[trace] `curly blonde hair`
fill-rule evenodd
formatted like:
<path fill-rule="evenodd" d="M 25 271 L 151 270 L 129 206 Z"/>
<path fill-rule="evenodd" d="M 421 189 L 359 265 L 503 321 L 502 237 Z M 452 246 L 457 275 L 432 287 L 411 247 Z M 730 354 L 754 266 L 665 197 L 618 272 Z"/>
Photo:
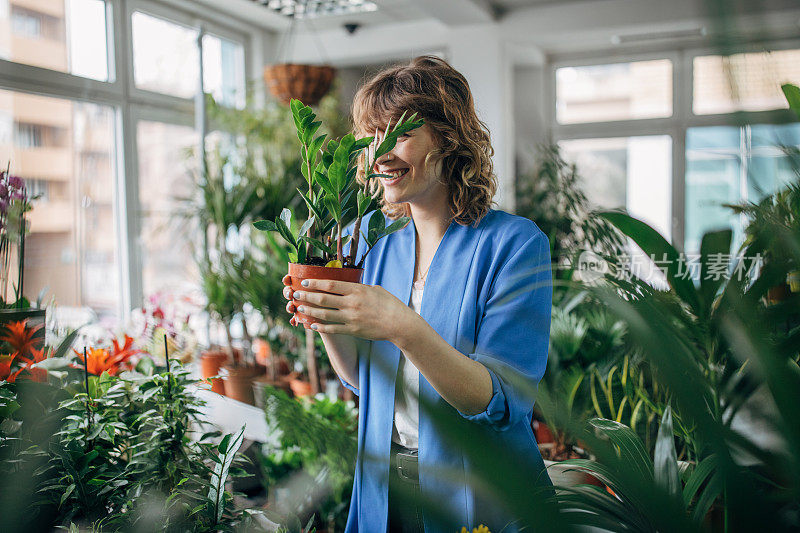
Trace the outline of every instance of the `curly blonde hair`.
<path fill-rule="evenodd" d="M 404 111 L 407 117 L 416 112 L 432 130 L 437 147 L 426 156 L 425 165 L 442 163 L 441 176 L 449 191 L 449 201 L 453 219 L 461 225 L 476 224 L 489 212 L 498 185 L 491 158 L 494 154 L 487 125 L 477 117 L 472 94 L 467 79 L 444 60 L 436 56 L 426 55 L 414 58 L 411 62 L 386 68 L 360 87 L 354 98 L 352 110 L 354 134 L 358 137 L 373 135 L 376 129 L 383 130 L 388 122 L 396 123 Z M 410 215 L 410 206 L 406 203 L 387 203 L 381 190 L 381 210 L 393 220 Z M 362 153 L 357 178 L 362 185 L 364 181 Z M 382 186 L 379 180 L 372 180 L 371 187 L 375 195 Z"/>

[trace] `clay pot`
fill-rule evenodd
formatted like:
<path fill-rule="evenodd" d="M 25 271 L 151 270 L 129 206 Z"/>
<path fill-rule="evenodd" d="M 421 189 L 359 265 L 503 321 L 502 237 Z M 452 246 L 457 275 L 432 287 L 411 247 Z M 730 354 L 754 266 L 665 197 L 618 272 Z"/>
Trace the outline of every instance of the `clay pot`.
<path fill-rule="evenodd" d="M 788 284 L 784 282 L 779 285 L 774 286 L 768 289 L 767 296 L 767 301 L 768 305 L 775 305 L 789 298 L 790 294 L 790 288 Z"/>
<path fill-rule="evenodd" d="M 550 429 L 544 422 L 537 420 L 534 417 L 531 424 L 536 440 L 538 444 L 552 443 L 556 442 Z"/>
<path fill-rule="evenodd" d="M 227 375 L 224 380 L 225 395 L 235 400 L 251 405 L 255 405 L 253 386 L 253 382 L 258 376 L 263 374 L 263 367 L 251 366 L 226 366 Z"/>
<path fill-rule="evenodd" d="M 203 352 L 200 359 L 201 371 L 202 378 L 209 380 L 212 386 L 210 390 L 224 396 L 225 390 L 222 378 L 208 379 L 218 375 L 220 370 L 229 360 L 227 353 L 221 350 L 209 350 Z"/>
<path fill-rule="evenodd" d="M 312 396 L 312 386 L 310 382 L 298 378 L 294 378 L 289 381 L 290 387 L 295 397 Z"/>
<path fill-rule="evenodd" d="M 312 265 L 304 265 L 293 263 L 289 263 L 289 274 L 291 277 L 292 287 L 293 291 L 318 292 L 325 292 L 310 289 L 303 287 L 300 283 L 305 279 L 324 279 L 359 283 L 363 272 L 362 268 L 335 268 Z M 298 322 L 303 324 L 306 329 L 310 329 L 311 324 L 317 322 L 316 318 L 297 312 L 296 311 L 295 316 Z M 292 299 L 292 302 L 295 306 L 300 305 L 298 301 Z"/>
<path fill-rule="evenodd" d="M 289 395 L 293 394 L 288 379 L 284 376 L 279 377 L 276 381 L 269 380 L 267 376 L 258 376 L 253 382 L 253 389 L 255 404 L 258 407 L 263 409 L 264 405 L 264 389 L 267 385 L 284 391 Z"/>

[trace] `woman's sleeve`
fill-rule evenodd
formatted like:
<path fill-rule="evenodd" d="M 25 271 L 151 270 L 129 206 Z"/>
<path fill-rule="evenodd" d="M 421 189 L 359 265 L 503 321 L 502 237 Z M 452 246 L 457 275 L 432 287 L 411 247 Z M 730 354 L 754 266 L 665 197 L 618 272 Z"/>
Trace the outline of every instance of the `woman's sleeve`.
<path fill-rule="evenodd" d="M 552 302 L 552 278 L 549 241 L 539 229 L 536 234 L 523 244 L 499 270 L 492 284 L 478 328 L 475 350 L 469 357 L 485 365 L 491 377 L 493 393 L 490 402 L 484 411 L 473 415 L 460 414 L 466 419 L 490 426 L 499 431 L 505 431 L 521 420 L 532 410 L 538 385 L 545 371 L 549 344 L 550 317 Z"/>

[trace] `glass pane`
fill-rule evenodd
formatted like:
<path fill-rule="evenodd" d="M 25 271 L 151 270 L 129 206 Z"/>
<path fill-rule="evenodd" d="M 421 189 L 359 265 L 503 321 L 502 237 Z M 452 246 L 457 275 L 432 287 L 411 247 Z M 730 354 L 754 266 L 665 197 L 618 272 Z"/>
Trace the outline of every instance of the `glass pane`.
<path fill-rule="evenodd" d="M 132 17 L 132 24 L 134 79 L 136 87 L 143 89 L 191 99 L 196 94 L 198 86 L 198 73 L 197 30 L 140 12 L 133 12 Z"/>
<path fill-rule="evenodd" d="M 115 183 L 114 175 L 115 161 L 114 111 L 111 107 L 0 90 L 0 160 L 11 162 L 12 173 L 23 177 L 34 192 L 43 194 L 29 216 L 31 232 L 26 241 L 24 294 L 33 300 L 42 289 L 47 289 L 47 296 L 54 296 L 60 307 L 81 307 L 93 309 L 102 320 L 112 323 L 117 318 L 121 292 L 114 213 Z"/>
<path fill-rule="evenodd" d="M 800 124 L 790 124 L 781 126 L 759 125 L 743 127 L 719 127 L 691 128 L 687 130 L 686 157 L 686 204 L 685 249 L 688 254 L 698 252 L 703 233 L 715 229 L 732 228 L 734 232 L 734 246 L 738 247 L 743 239 L 743 226 L 747 222 L 719 204 L 726 203 L 739 203 L 745 201 L 758 201 L 766 195 L 773 193 L 792 180 L 797 180 L 796 171 L 781 146 L 800 146 Z"/>
<path fill-rule="evenodd" d="M 193 256 L 186 224 L 182 224 L 175 216 L 177 204 L 176 198 L 190 197 L 195 191 L 189 171 L 190 165 L 186 156 L 186 149 L 198 144 L 198 136 L 193 128 L 156 122 L 140 121 L 137 128 L 140 218 L 141 235 L 139 240 L 142 259 L 143 296 L 147 298 L 157 293 L 168 293 L 172 295 L 183 295 L 190 294 L 199 287 L 199 277 Z"/>
<path fill-rule="evenodd" d="M 672 64 L 670 60 L 658 60 L 590 66 L 558 68 L 556 72 L 556 103 L 557 121 L 561 124 L 565 124 L 666 117 L 672 116 Z"/>
<path fill-rule="evenodd" d="M 203 38 L 203 65 L 204 91 L 212 95 L 218 103 L 230 107 L 243 107 L 245 98 L 244 50 L 241 44 L 212 35 L 206 34 Z"/>
<path fill-rule="evenodd" d="M 780 87 L 784 83 L 800 84 L 800 50 L 785 50 L 765 53 L 736 54 L 729 56 L 700 56 L 694 58 L 693 112 L 698 115 L 728 113 L 739 111 L 758 111 L 779 109 L 788 107 Z"/>
<path fill-rule="evenodd" d="M 106 7 L 104 0 L 9 0 L 0 4 L 0 58 L 16 62 L 68 73 L 102 81 L 109 81 L 107 48 Z"/>
<path fill-rule="evenodd" d="M 671 175 L 672 141 L 670 135 L 617 138 L 569 140 L 559 142 L 566 160 L 576 163 L 588 199 L 598 207 L 611 209 L 624 208 L 633 216 L 645 221 L 659 231 L 667 240 L 671 240 Z M 639 276 L 656 284 L 663 282 L 659 270 L 647 260 L 642 251 L 631 243 L 631 258 Z"/>

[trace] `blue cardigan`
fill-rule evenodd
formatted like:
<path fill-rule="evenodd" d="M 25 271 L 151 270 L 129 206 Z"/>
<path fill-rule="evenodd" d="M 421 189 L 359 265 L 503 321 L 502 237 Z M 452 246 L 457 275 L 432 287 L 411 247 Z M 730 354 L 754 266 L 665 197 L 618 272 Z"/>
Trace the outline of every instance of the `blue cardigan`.
<path fill-rule="evenodd" d="M 518 385 L 520 375 L 533 390 L 545 372 L 548 351 L 552 292 L 549 243 L 545 234 L 529 219 L 491 209 L 475 228 L 452 222 L 442 238 L 427 275 L 420 315 L 452 346 L 488 368 L 494 392 L 485 411 L 467 416 L 449 405 L 420 373 L 419 396 L 454 415 L 488 427 L 503 446 L 513 447 L 529 458 L 536 469 L 545 468 L 530 426 L 534 399 L 528 394 L 523 394 Z M 388 525 L 388 478 L 396 377 L 401 352 L 392 342 L 357 339 L 360 390 L 343 381 L 344 385 L 359 396 L 358 451 L 354 482 L 346 533 L 384 533 Z M 436 522 L 432 516 L 424 516 L 425 532 L 452 532 L 484 524 L 496 533 L 514 519 L 495 502 L 488 502 L 466 482 L 471 470 L 467 456 L 445 444 L 429 415 L 421 407 L 419 417 L 419 473 L 422 492 L 436 502 L 436 506 L 457 518 L 453 523 Z M 363 284 L 380 285 L 403 302 L 409 302 L 414 271 L 416 231 L 412 220 L 405 228 L 380 240 L 364 261 Z M 359 259 L 366 248 L 362 237 L 359 244 Z M 369 223 L 366 216 L 360 234 L 365 235 Z M 516 531 L 512 524 L 503 533 Z M 549 484 L 546 474 L 539 479 Z M 379 210 L 371 216 L 385 216 Z M 353 232 L 351 224 L 343 234 Z"/>

